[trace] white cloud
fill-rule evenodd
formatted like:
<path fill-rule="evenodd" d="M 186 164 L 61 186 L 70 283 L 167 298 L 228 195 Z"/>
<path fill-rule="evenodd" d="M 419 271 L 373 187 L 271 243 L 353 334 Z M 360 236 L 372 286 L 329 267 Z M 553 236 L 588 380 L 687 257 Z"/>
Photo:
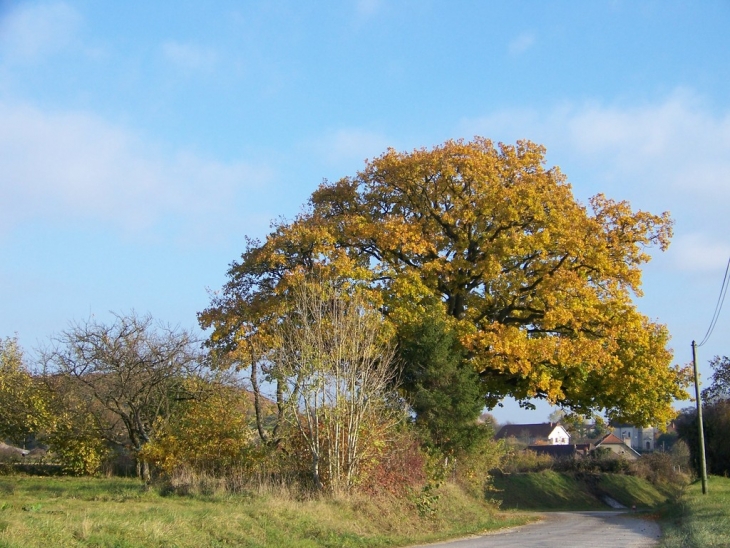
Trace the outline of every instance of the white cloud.
<path fill-rule="evenodd" d="M 523 53 L 532 47 L 535 43 L 536 39 L 533 33 L 523 32 L 512 40 L 510 42 L 508 46 L 508 50 L 511 55 L 518 55 Z"/>
<path fill-rule="evenodd" d="M 677 258 L 670 261 L 676 269 L 693 261 L 697 268 L 719 268 L 720 259 L 713 258 L 730 246 L 730 217 L 727 213 L 727 205 L 730 201 L 730 112 L 713 112 L 695 93 L 680 89 L 661 100 L 640 105 L 607 105 L 596 102 L 557 105 L 547 109 L 514 109 L 494 112 L 477 119 L 462 122 L 462 134 L 487 136 L 499 141 L 510 142 L 526 138 L 544 144 L 548 151 L 548 164 L 559 164 L 574 185 L 575 192 L 583 199 L 601 191 L 615 199 L 628 199 L 634 207 L 656 212 L 669 210 L 675 220 L 675 242 L 668 253 Z M 713 234 L 715 240 L 699 239 L 697 234 Z"/>
<path fill-rule="evenodd" d="M 165 154 L 124 128 L 117 127 L 93 115 L 82 112 L 47 113 L 27 104 L 0 104 L 0 197 L 0 233 L 22 222 L 37 219 L 50 221 L 91 220 L 112 224 L 134 232 L 150 230 L 171 215 L 195 231 L 209 224 L 216 225 L 236 215 L 232 210 L 237 193 L 261 184 L 272 176 L 267 169 L 242 163 L 224 163 L 206 159 L 184 152 Z"/>
<path fill-rule="evenodd" d="M 205 70 L 209 69 L 217 62 L 218 58 L 217 52 L 213 49 L 192 44 L 187 44 L 174 41 L 167 41 L 162 46 L 162 51 L 164 56 L 170 61 L 181 68 L 188 70 Z"/>
<path fill-rule="evenodd" d="M 646 187 L 679 192 L 693 191 L 716 197 L 730 197 L 730 113 L 712 114 L 698 97 L 684 90 L 679 90 L 666 99 L 655 104 L 627 107 L 609 106 L 593 103 L 579 105 L 563 104 L 544 111 L 532 109 L 498 111 L 481 118 L 463 121 L 462 128 L 466 133 L 496 136 L 496 140 L 511 141 L 524 137 L 545 144 L 550 152 L 558 151 L 563 158 L 569 157 L 573 163 L 589 164 L 595 173 L 601 173 L 604 178 L 626 180 L 629 187 L 639 178 Z"/>
<path fill-rule="evenodd" d="M 570 139 L 577 152 L 589 156 L 610 154 L 617 164 L 617 168 L 625 172 L 652 173 L 661 174 L 663 186 L 709 193 L 720 193 L 730 198 L 730 114 L 714 116 L 702 106 L 698 99 L 684 91 L 679 91 L 659 104 L 625 109 L 610 107 L 591 106 L 577 111 L 567 121 Z"/>
<path fill-rule="evenodd" d="M 30 3 L 22 4 L 11 10 L 0 22 L 0 55 L 9 60 L 28 60 L 55 53 L 72 43 L 75 34 L 81 21 L 81 17 L 79 13 L 64 2 Z"/>
<path fill-rule="evenodd" d="M 315 152 L 329 164 L 338 166 L 347 163 L 357 162 L 357 169 L 361 168 L 365 159 L 372 158 L 381 154 L 392 145 L 384 135 L 364 130 L 350 128 L 336 131 L 329 134 L 318 140 L 311 145 Z"/>

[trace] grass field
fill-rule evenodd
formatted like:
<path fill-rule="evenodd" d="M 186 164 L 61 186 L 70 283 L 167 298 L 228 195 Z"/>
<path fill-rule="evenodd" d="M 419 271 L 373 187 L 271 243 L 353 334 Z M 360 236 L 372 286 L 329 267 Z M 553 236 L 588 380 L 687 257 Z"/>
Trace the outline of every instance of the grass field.
<path fill-rule="evenodd" d="M 523 523 L 532 518 L 515 514 L 499 514 L 450 485 L 442 487 L 433 515 L 422 516 L 414 503 L 389 499 L 357 498 L 297 501 L 285 493 L 197 496 L 162 496 L 154 490 L 145 491 L 137 481 L 118 478 L 55 478 L 8 476 L 0 478 L 0 548 L 40 547 L 47 548 L 84 546 L 105 547 L 215 547 L 230 546 L 257 547 L 356 547 L 401 546 L 470 534 Z"/>
<path fill-rule="evenodd" d="M 684 492 L 673 504 L 669 505 L 662 515 L 662 526 L 664 533 L 662 548 L 685 548 L 730 547 L 730 479 L 726 478 L 713 476 L 708 479 L 708 495 L 702 495 L 700 482 L 696 482 L 686 488 Z"/>
<path fill-rule="evenodd" d="M 609 509 L 600 497 L 605 494 L 628 507 L 635 506 L 639 509 L 654 508 L 668 500 L 672 492 L 659 489 L 647 481 L 633 476 L 618 474 L 586 475 L 563 473 L 547 470 L 539 472 L 510 474 L 493 478 L 495 491 L 492 495 L 495 499 L 500 500 L 502 509 L 515 509 L 531 511 L 580 510 L 604 510 Z"/>

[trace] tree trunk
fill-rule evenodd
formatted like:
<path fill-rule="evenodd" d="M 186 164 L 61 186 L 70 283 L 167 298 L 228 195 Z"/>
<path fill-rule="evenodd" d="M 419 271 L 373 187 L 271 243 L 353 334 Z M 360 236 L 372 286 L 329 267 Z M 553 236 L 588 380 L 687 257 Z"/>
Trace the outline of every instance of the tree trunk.
<path fill-rule="evenodd" d="M 254 405 L 257 429 L 261 440 L 265 443 L 268 443 L 269 437 L 266 432 L 263 425 L 260 390 L 258 380 L 258 366 L 255 360 L 252 360 L 251 367 L 251 373 L 250 377 L 254 398 Z"/>
<path fill-rule="evenodd" d="M 320 476 L 319 467 L 319 455 L 315 452 L 313 452 L 312 457 L 312 474 L 315 487 L 316 491 L 322 491 L 323 487 Z"/>
<path fill-rule="evenodd" d="M 151 476 L 149 462 L 141 459 L 137 456 L 136 461 L 136 467 L 137 477 L 141 480 L 146 484 L 151 483 Z"/>
<path fill-rule="evenodd" d="M 142 462 L 142 478 L 145 484 L 148 485 L 151 483 L 151 476 L 149 463 L 145 460 L 143 461 Z"/>

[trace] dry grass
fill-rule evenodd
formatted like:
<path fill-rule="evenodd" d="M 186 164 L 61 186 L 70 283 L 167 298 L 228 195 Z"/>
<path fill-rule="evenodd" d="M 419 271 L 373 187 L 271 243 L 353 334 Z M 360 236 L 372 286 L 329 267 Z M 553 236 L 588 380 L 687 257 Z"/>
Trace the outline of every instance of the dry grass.
<path fill-rule="evenodd" d="M 114 478 L 46 478 L 17 476 L 0 478 L 0 547 L 143 547 L 152 546 L 179 547 L 226 546 L 339 547 L 402 546 L 473 533 L 526 522 L 527 518 L 517 515 L 504 516 L 466 495 L 452 484 L 441 488 L 433 514 L 425 516 L 418 511 L 417 496 L 409 500 L 381 497 L 349 496 L 329 499 L 314 497 L 303 499 L 280 486 L 260 485 L 257 490 L 233 495 L 219 483 L 213 483 L 199 492 L 183 496 L 145 489 L 133 480 Z"/>

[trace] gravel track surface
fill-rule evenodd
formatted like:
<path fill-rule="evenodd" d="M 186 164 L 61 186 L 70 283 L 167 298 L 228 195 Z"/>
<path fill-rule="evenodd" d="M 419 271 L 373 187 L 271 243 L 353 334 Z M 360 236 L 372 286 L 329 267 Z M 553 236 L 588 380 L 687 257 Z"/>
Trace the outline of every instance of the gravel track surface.
<path fill-rule="evenodd" d="M 519 527 L 504 530 L 482 536 L 429 545 L 429 547 L 472 548 L 635 548 L 655 547 L 661 535 L 659 526 L 654 522 L 626 512 L 556 512 L 542 514 L 542 521 Z"/>

